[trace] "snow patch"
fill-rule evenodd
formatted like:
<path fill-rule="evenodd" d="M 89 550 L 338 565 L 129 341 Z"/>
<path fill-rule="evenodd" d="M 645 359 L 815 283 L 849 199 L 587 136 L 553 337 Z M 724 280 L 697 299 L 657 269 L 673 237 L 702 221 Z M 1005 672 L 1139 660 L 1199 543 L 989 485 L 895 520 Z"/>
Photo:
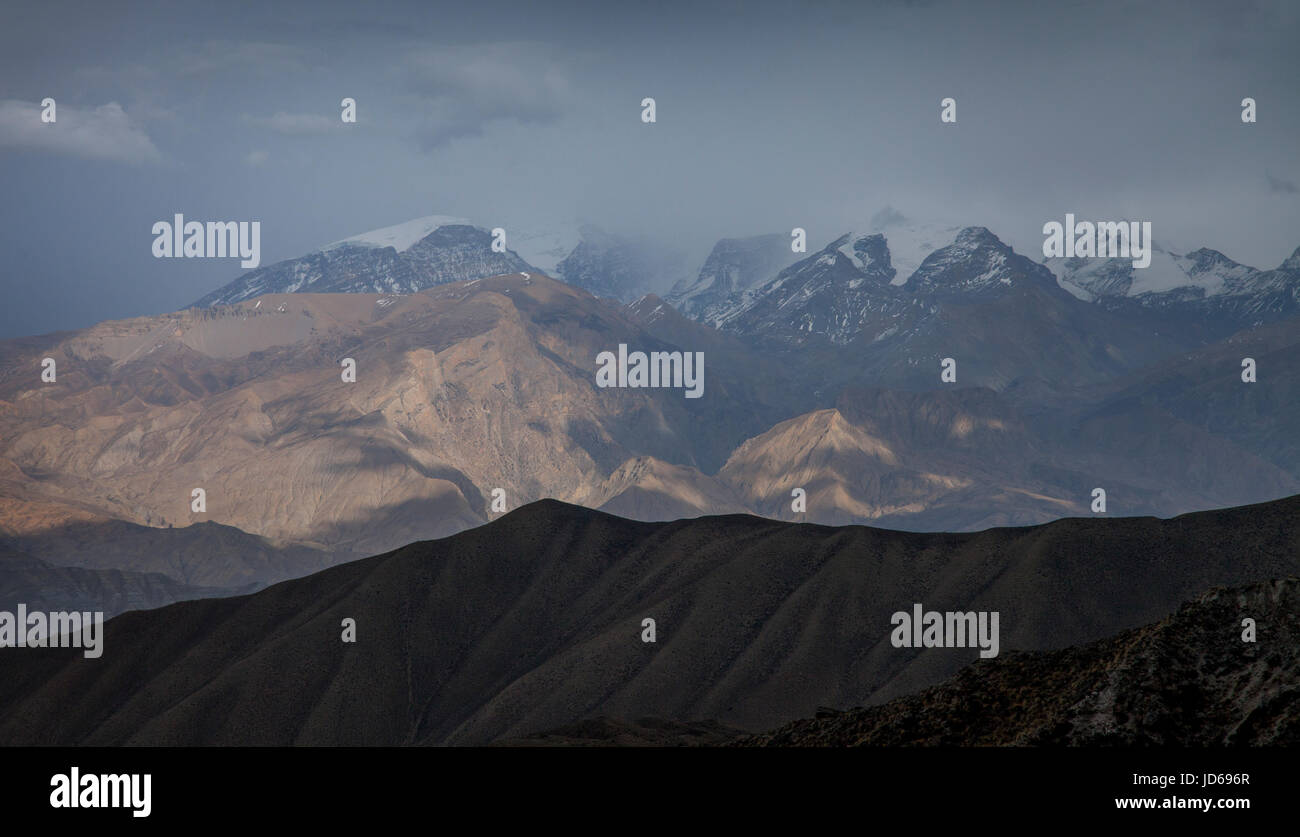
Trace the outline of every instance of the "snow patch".
<path fill-rule="evenodd" d="M 434 215 L 415 219 L 399 224 L 370 231 L 338 241 L 326 246 L 321 250 L 329 250 L 345 245 L 380 248 L 392 247 L 399 252 L 403 252 L 442 226 L 471 224 L 468 219 L 450 216 Z"/>
<path fill-rule="evenodd" d="M 907 222 L 903 223 L 888 223 L 872 229 L 870 233 L 881 233 L 885 238 L 892 265 L 896 271 L 891 285 L 904 285 L 925 259 L 935 251 L 953 244 L 963 226 L 940 223 L 917 224 Z"/>
<path fill-rule="evenodd" d="M 1160 293 L 1191 285 L 1211 285 L 1213 281 L 1193 282 L 1180 267 L 1176 258 L 1170 253 L 1153 248 L 1150 264 L 1144 268 L 1135 268 L 1132 272 L 1132 282 L 1127 296 L 1135 296 L 1147 293 Z"/>
<path fill-rule="evenodd" d="M 857 238 L 850 235 L 845 244 L 836 249 L 851 261 L 855 268 L 861 270 L 865 268 L 865 262 L 859 257 L 854 248 Z"/>
<path fill-rule="evenodd" d="M 576 224 L 571 227 L 555 228 L 547 228 L 535 230 L 516 230 L 508 228 L 507 246 L 526 262 L 552 276 L 556 276 L 558 264 L 566 258 L 576 247 L 581 239 Z"/>

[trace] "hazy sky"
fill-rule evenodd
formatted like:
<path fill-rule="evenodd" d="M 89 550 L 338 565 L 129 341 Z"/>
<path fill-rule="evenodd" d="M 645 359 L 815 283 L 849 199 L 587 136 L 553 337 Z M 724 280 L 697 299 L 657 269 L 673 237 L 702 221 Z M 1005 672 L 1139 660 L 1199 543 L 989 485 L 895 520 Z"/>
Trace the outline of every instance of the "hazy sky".
<path fill-rule="evenodd" d="M 1040 259 L 1043 223 L 1071 211 L 1088 219 L 1150 219 L 1157 243 L 1178 251 L 1206 245 L 1259 268 L 1275 267 L 1300 244 L 1300 2 L 987 3 L 749 2 L 565 3 L 553 2 L 67 3 L 7 2 L 0 37 L 0 284 L 0 336 L 29 334 L 181 308 L 242 272 L 233 259 L 153 259 L 151 226 L 181 211 L 190 220 L 260 220 L 263 265 L 302 254 L 349 235 L 428 214 L 460 214 L 483 226 L 545 227 L 581 219 L 699 251 L 720 237 L 807 228 L 812 247 L 858 227 L 887 205 L 914 219 L 986 225 L 1018 250 Z M 41 125 L 38 103 L 48 95 L 58 101 L 58 124 Z M 940 99 L 957 99 L 957 125 L 940 124 Z M 341 98 L 357 99 L 358 124 L 339 121 Z M 640 101 L 657 98 L 658 123 L 642 124 Z M 1242 124 L 1240 100 L 1257 99 L 1258 123 Z"/>

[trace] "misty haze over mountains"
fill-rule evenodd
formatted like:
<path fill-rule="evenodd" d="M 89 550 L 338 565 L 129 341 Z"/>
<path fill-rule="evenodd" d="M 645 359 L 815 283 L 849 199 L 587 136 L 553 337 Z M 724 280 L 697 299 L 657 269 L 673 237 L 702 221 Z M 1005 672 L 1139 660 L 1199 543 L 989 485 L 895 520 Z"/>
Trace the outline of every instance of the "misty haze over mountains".
<path fill-rule="evenodd" d="M 1052 280 L 1077 298 L 1114 308 L 1135 305 L 1164 311 L 1174 307 L 1215 315 L 1240 328 L 1297 312 L 1300 247 L 1277 268 L 1263 270 L 1236 262 L 1205 246 L 1182 256 L 1156 247 L 1152 266 L 1137 269 L 1124 258 L 1043 258 L 1038 253 L 1016 254 L 987 228 L 912 222 L 890 206 L 873 215 L 869 233 L 846 232 L 810 253 L 793 252 L 790 235 L 775 233 L 718 241 L 696 273 L 687 270 L 684 255 L 668 246 L 606 232 L 591 224 L 507 233 L 505 253 L 492 252 L 490 231 L 463 218 L 431 216 L 353 236 L 303 257 L 255 269 L 198 301 L 197 305 L 229 304 L 265 293 L 414 292 L 431 286 L 531 269 L 600 295 L 628 302 L 650 293 L 659 295 L 687 316 L 717 327 L 740 331 L 756 329 L 754 308 L 800 306 L 800 314 L 819 295 L 849 308 L 898 306 L 933 293 L 972 292 L 1032 275 Z M 846 343 L 862 324 L 840 317 L 829 323 L 805 322 L 793 330 Z M 974 272 L 979 275 L 956 278 L 944 270 Z"/>
<path fill-rule="evenodd" d="M 509 0 L 493 9 L 387 0 L 361 12 L 352 2 L 270 3 L 231 19 L 200 0 L 178 0 L 156 16 L 167 36 L 99 4 L 72 1 L 30 5 L 20 23 L 0 33 L 0 173 L 15 207 L 0 232 L 7 268 L 0 278 L 0 337 L 29 335 L 182 308 L 234 278 L 228 262 L 155 260 L 150 254 L 150 224 L 182 211 L 188 218 L 262 221 L 264 266 L 364 231 L 441 211 L 512 231 L 512 248 L 529 260 L 515 232 L 573 218 L 687 254 L 677 279 L 693 280 L 716 240 L 806 228 L 814 249 L 851 230 L 866 232 L 879 209 L 890 204 L 911 219 L 985 226 L 1021 254 L 1034 257 L 1043 222 L 1071 211 L 1086 219 L 1150 219 L 1161 247 L 1183 255 L 1205 246 L 1264 271 L 1277 266 L 1300 244 L 1300 172 L 1293 146 L 1300 124 L 1293 87 L 1300 18 L 1291 2 L 1094 2 L 1049 8 L 1022 2 L 844 3 L 709 0 L 607 9 L 561 0 L 558 8 Z M 1107 93 L 1090 98 L 1086 120 L 1061 91 L 1078 78 Z M 55 97 L 66 133 L 39 124 L 40 100 Z M 650 95 L 660 102 L 659 122 L 643 125 L 638 102 Z M 61 32 L 58 50 L 40 52 L 30 32 Z M 1242 124 L 1239 103 L 1248 95 L 1259 103 L 1259 122 Z M 358 100 L 358 123 L 338 121 L 343 96 Z M 940 100 L 957 99 L 957 124 L 939 123 Z M 894 267 L 908 274 L 892 241 Z"/>
<path fill-rule="evenodd" d="M 0 249 L 0 745 L 414 745 L 1287 745 L 1300 741 L 1294 609 L 1300 595 L 1300 101 L 1300 9 L 1274 0 L 1075 4 L 730 0 L 582 8 L 582 4 L 257 3 L 236 14 L 191 0 L 132 16 L 79 0 L 52 0 L 0 31 L 0 178 L 6 185 Z"/>

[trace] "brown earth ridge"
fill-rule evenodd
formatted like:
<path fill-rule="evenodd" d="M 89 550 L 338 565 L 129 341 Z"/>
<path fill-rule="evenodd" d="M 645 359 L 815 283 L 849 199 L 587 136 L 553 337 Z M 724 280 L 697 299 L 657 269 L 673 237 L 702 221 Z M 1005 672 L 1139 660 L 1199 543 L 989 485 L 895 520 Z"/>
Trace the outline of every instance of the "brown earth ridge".
<path fill-rule="evenodd" d="M 412 295 L 280 293 L 225 306 L 99 324 L 83 331 L 0 341 L 0 536 L 13 548 L 55 565 L 165 573 L 182 584 L 231 588 L 300 576 L 323 566 L 464 530 L 500 516 L 490 507 L 492 491 L 502 489 L 509 509 L 547 496 L 648 521 L 742 512 L 801 522 L 860 523 L 923 531 L 967 531 L 1088 514 L 1092 489 L 1106 487 L 1109 515 L 1163 515 L 1263 501 L 1300 492 L 1293 395 L 1300 329 L 1291 321 L 1263 326 L 1070 396 L 1038 395 L 1034 368 L 1003 391 L 973 386 L 937 388 L 937 374 L 914 372 L 931 388 L 888 390 L 863 385 L 863 347 L 779 354 L 692 321 L 652 298 L 624 306 L 535 273 L 444 284 Z M 680 390 L 600 389 L 594 385 L 595 356 L 622 343 L 646 350 L 704 351 L 705 397 L 686 400 Z M 174 549 L 164 535 L 145 536 L 127 526 L 181 533 L 199 523 L 230 527 L 205 554 L 215 529 L 174 536 L 192 556 L 179 564 L 159 554 Z M 1047 351 L 1063 325 L 1048 317 L 1027 333 Z M 1249 353 L 1260 361 L 1261 384 L 1241 384 L 1237 359 Z M 903 373 L 917 363 L 893 349 L 870 362 Z M 39 382 L 40 360 L 48 355 L 59 363 L 57 383 Z M 991 312 L 973 302 L 963 309 L 969 332 Z M 357 383 L 340 380 L 340 360 L 357 360 Z M 191 492 L 206 491 L 206 512 L 191 512 Z M 794 489 L 807 491 L 806 512 L 791 507 Z M 109 543 L 112 564 L 85 544 Z"/>
<path fill-rule="evenodd" d="M 1062 519 L 1048 524 L 957 534 L 791 524 L 738 514 L 662 523 L 637 522 L 554 501 L 532 503 L 482 527 L 280 583 L 251 595 L 182 602 L 154 610 L 126 612 L 106 623 L 103 657 L 85 660 L 78 649 L 0 649 L 0 742 L 7 744 L 463 745 L 515 739 L 601 717 L 706 721 L 755 733 L 815 715 L 819 707 L 874 706 L 941 683 L 977 659 L 977 648 L 893 648 L 890 614 L 922 602 L 927 609 L 1000 612 L 1002 658 L 966 670 L 992 702 L 1000 694 L 1019 712 L 1036 739 L 1141 741 L 1166 727 L 1143 722 L 1161 700 L 1203 694 L 1207 713 L 1225 683 L 1266 710 L 1255 733 L 1239 725 L 1232 740 L 1271 741 L 1267 717 L 1286 727 L 1288 693 L 1275 689 L 1294 668 L 1294 641 L 1283 648 L 1294 588 L 1261 586 L 1238 606 L 1227 596 L 1198 631 L 1224 634 L 1201 650 L 1161 644 L 1178 632 L 1157 627 L 1146 647 L 1172 679 L 1152 698 L 1139 643 L 1131 637 L 1026 665 L 1012 652 L 1049 651 L 1092 642 L 1160 620 L 1202 591 L 1300 574 L 1300 496 L 1269 503 L 1173 518 Z M 924 740 L 1014 741 L 1010 726 L 956 711 L 948 729 L 941 720 L 958 697 L 940 689 L 936 711 L 893 734 Z M 1239 635 L 1240 616 L 1258 612 L 1261 640 L 1241 678 L 1215 649 Z M 1132 693 L 1098 695 L 1098 724 L 1051 702 L 1087 692 L 1098 681 Z M 1015 685 L 1059 669 L 1060 695 L 1034 697 Z M 340 641 L 344 619 L 356 619 L 357 643 Z M 645 618 L 657 620 L 657 643 L 640 640 Z M 1076 673 L 1064 662 L 1087 661 Z"/>

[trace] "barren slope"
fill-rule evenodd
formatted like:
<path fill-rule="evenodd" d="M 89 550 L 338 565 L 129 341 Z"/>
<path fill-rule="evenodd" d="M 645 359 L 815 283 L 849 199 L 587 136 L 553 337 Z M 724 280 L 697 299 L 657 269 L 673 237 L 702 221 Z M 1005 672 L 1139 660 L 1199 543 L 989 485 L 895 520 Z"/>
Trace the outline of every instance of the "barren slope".
<path fill-rule="evenodd" d="M 483 527 L 279 584 L 251 596 L 178 603 L 156 611 L 126 613 L 108 623 L 104 657 L 87 661 L 76 650 L 0 649 L 0 743 L 166 744 L 475 744 L 560 727 L 591 717 L 709 719 L 755 731 L 813 715 L 818 706 L 869 705 L 937 684 L 976 658 L 976 648 L 895 649 L 889 640 L 892 613 L 921 602 L 929 610 L 998 610 L 1002 651 L 1051 649 L 1093 641 L 1161 618 L 1202 590 L 1300 572 L 1300 497 L 1267 504 L 1175 518 L 1068 519 L 1037 527 L 952 535 L 789 524 L 736 515 L 666 523 L 638 523 L 550 500 L 532 504 Z M 339 641 L 344 618 L 357 620 L 357 643 Z M 657 643 L 640 641 L 645 618 L 657 620 Z"/>

